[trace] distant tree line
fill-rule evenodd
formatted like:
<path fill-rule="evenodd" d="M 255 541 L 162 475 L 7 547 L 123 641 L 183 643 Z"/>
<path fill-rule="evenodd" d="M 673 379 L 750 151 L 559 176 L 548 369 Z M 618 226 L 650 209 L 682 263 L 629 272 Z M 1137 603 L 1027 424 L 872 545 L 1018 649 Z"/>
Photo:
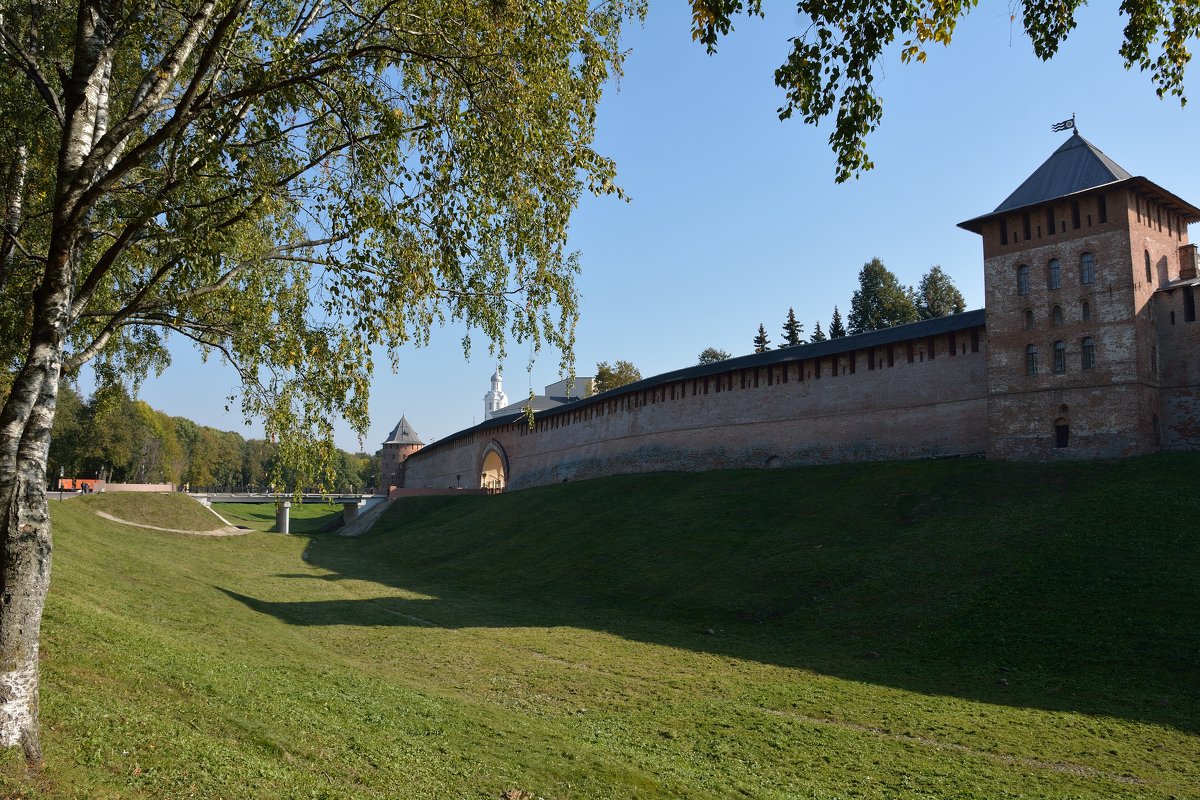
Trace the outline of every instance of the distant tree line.
<path fill-rule="evenodd" d="M 820 319 L 816 321 L 810 338 L 806 341 L 802 336 L 803 326 L 796 319 L 793 308 L 789 308 L 782 328 L 783 336 L 780 348 L 798 346 L 891 327 L 898 325 L 960 313 L 966 309 L 964 297 L 940 266 L 935 265 L 924 275 L 916 288 L 902 285 L 894 273 L 887 269 L 879 258 L 874 258 L 862 266 L 859 275 L 859 287 L 852 296 L 848 317 L 844 323 L 839 307 L 835 304 L 827 331 L 822 330 Z M 764 326 L 761 322 L 752 341 L 754 353 L 761 353 L 770 349 L 770 339 Z"/>
<path fill-rule="evenodd" d="M 265 491 L 273 487 L 281 492 L 296 489 L 296 475 L 283 464 L 277 444 L 261 439 L 245 439 L 236 432 L 222 431 L 153 409 L 143 401 L 133 399 L 120 387 L 101 389 L 86 400 L 66 382 L 59 389 L 58 407 L 50 445 L 48 477 L 52 484 L 60 474 L 69 477 L 103 478 L 111 482 L 189 484 L 194 489 Z M 302 488 L 336 491 L 373 487 L 377 481 L 379 456 L 339 451 L 324 486 Z M 0 397 L 7 393 L 6 387 L 0 385 Z"/>

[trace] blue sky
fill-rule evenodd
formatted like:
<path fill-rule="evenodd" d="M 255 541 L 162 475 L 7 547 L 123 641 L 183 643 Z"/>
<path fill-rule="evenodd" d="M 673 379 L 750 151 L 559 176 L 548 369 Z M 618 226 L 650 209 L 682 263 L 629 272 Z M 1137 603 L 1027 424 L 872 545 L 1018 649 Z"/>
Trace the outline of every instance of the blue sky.
<path fill-rule="evenodd" d="M 1049 127 L 1075 113 L 1081 133 L 1131 173 L 1145 176 L 1190 201 L 1200 203 L 1200 163 L 1192 150 L 1200 111 L 1157 98 L 1147 75 L 1123 70 L 1118 53 L 1123 23 L 1114 11 L 1099 4 L 1080 8 L 1078 27 L 1052 62 L 1040 62 L 1004 4 L 984 4 L 959 25 L 951 46 L 931 48 L 926 64 L 902 65 L 893 53 L 877 71 L 885 118 L 867 145 L 877 168 L 854 182 L 836 185 L 827 129 L 776 119 L 782 96 L 772 79 L 800 25 L 788 3 L 767 3 L 767 19 L 742 19 L 712 58 L 690 38 L 687 3 L 654 1 L 645 25 L 630 28 L 625 76 L 605 95 L 599 120 L 598 149 L 618 162 L 618 181 L 632 201 L 586 197 L 573 219 L 570 242 L 582 254 L 581 311 L 576 350 L 577 374 L 591 375 L 597 361 L 630 360 L 647 376 L 690 365 L 708 345 L 745 354 L 761 321 L 775 343 L 790 305 L 809 334 L 817 318 L 825 329 L 835 303 L 845 313 L 862 264 L 877 255 L 903 282 L 914 285 L 931 265 L 939 264 L 953 277 L 972 309 L 983 306 L 981 243 L 955 223 L 992 210 L 1066 138 Z M 337 441 L 343 449 L 375 451 L 403 412 L 427 443 L 479 421 L 494 364 L 478 341 L 469 361 L 461 353 L 462 328 L 436 329 L 430 347 L 403 349 L 397 374 L 383 367 L 372 382 L 371 430 L 363 442 L 343 423 Z M 237 377 L 213 359 L 206 363 L 180 342 L 171 368 L 144 384 L 139 395 L 157 409 L 248 436 L 261 436 L 261 427 L 244 425 L 236 403 L 224 411 Z M 512 401 L 559 379 L 556 352 L 538 354 L 530 371 L 528 348 L 512 344 L 504 366 L 505 388 Z"/>

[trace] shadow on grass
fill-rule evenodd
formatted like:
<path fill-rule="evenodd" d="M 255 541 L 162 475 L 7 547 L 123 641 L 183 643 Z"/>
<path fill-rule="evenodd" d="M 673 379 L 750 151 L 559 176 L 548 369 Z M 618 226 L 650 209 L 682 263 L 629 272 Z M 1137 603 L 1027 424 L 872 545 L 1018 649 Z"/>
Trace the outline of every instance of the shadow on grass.
<path fill-rule="evenodd" d="M 294 625 L 433 625 L 456 628 L 565 626 L 605 631 L 638 641 L 719 654 L 865 682 L 1007 705 L 1117 716 L 1200 733 L 1200 524 L 1189 477 L 1200 471 L 1200 456 L 1160 456 L 1116 463 L 1037 466 L 975 462 L 882 464 L 779 471 L 619 477 L 493 497 L 418 498 L 396 503 L 367 537 L 314 536 L 306 561 L 330 573 L 286 576 L 301 580 L 354 578 L 433 596 L 435 600 L 380 599 L 284 602 L 226 592 L 246 606 Z"/>

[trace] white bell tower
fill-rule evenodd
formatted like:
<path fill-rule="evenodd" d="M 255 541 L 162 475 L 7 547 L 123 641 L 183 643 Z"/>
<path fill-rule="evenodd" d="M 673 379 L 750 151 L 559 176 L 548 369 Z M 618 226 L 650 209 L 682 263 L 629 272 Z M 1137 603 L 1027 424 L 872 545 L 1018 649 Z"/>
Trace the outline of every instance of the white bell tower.
<path fill-rule="evenodd" d="M 485 394 L 484 399 L 485 408 L 484 419 L 490 419 L 496 411 L 508 405 L 508 399 L 502 388 L 502 379 L 499 366 L 491 378 L 491 390 Z"/>

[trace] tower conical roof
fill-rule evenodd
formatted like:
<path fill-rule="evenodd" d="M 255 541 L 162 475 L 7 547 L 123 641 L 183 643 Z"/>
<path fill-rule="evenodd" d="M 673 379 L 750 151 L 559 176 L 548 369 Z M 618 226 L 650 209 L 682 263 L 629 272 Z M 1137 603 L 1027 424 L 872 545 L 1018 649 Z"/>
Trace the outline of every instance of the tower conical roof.
<path fill-rule="evenodd" d="M 992 212 L 997 213 L 1041 203 L 1088 189 L 1134 177 L 1083 137 L 1077 131 L 1064 143 Z"/>
<path fill-rule="evenodd" d="M 420 445 L 424 444 L 420 439 L 418 435 L 407 420 L 406 415 L 402 417 L 383 444 Z"/>

